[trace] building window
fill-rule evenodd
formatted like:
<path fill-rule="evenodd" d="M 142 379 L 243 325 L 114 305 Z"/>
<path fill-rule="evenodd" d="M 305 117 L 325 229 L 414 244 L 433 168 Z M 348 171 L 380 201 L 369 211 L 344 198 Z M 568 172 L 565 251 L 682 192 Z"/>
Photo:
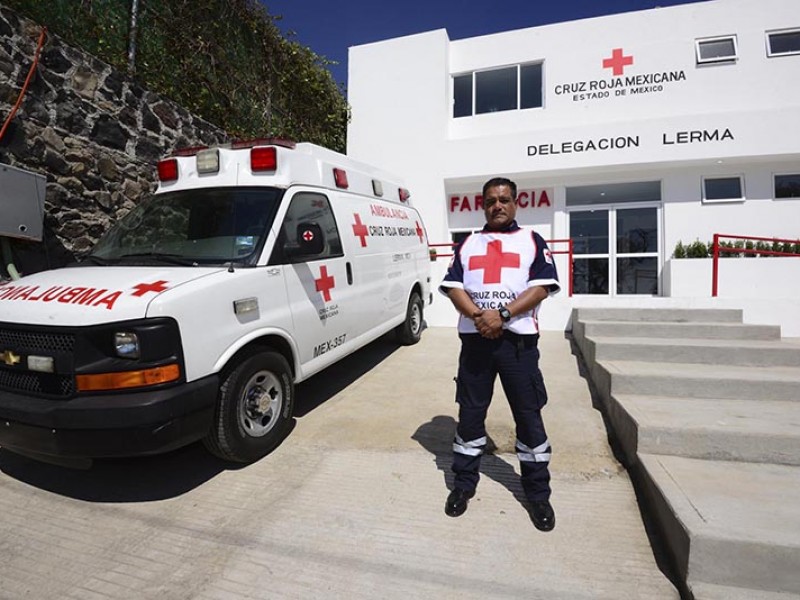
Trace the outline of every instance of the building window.
<path fill-rule="evenodd" d="M 695 41 L 696 51 L 697 63 L 701 64 L 736 61 L 737 55 L 737 41 L 735 35 L 711 38 L 699 39 Z"/>
<path fill-rule="evenodd" d="M 703 178 L 703 202 L 723 202 L 740 201 L 744 200 L 742 179 L 740 176 L 726 177 Z"/>
<path fill-rule="evenodd" d="M 774 198 L 778 199 L 783 198 L 800 198 L 800 174 L 788 174 L 784 175 L 775 175 L 774 180 Z"/>
<path fill-rule="evenodd" d="M 800 54 L 800 29 L 787 30 L 771 32 L 767 32 L 767 52 L 770 57 L 796 54 Z"/>
<path fill-rule="evenodd" d="M 485 71 L 475 73 L 475 114 L 481 114 L 491 112 L 496 112 L 517 109 L 517 67 L 508 68 Z"/>
<path fill-rule="evenodd" d="M 501 68 L 458 75 L 453 77 L 453 118 L 503 111 L 541 107 L 543 103 L 542 82 L 542 63 L 535 63 Z"/>

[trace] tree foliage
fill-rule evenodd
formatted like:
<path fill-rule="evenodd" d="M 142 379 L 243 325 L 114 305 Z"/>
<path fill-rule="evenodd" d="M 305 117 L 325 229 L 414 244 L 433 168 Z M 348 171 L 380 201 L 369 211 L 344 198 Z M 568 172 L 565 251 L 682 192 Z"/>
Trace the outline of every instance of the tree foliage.
<path fill-rule="evenodd" d="M 315 143 L 344 152 L 349 109 L 343 93 L 326 67 L 330 62 L 298 43 L 282 36 L 273 18 L 257 0 L 140 0 L 137 24 L 135 69 L 133 75 L 145 87 L 170 98 L 190 111 L 224 129 L 233 137 L 281 136 Z M 3 0 L 5 4 L 48 28 L 52 32 L 123 71 L 128 69 L 131 0 Z"/>

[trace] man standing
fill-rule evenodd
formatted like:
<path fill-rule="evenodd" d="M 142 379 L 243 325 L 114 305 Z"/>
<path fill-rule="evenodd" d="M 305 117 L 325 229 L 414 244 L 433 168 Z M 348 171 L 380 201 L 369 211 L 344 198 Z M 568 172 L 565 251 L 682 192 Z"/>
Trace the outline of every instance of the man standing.
<path fill-rule="evenodd" d="M 449 297 L 460 314 L 458 329 L 462 343 L 457 380 L 456 400 L 459 406 L 459 420 L 453 445 L 454 453 L 452 468 L 455 474 L 455 485 L 446 502 L 445 513 L 456 518 L 466 511 L 468 502 L 474 495 L 479 478 L 480 459 L 486 444 L 485 418 L 491 401 L 495 378 L 499 375 L 516 424 L 516 449 L 520 464 L 522 486 L 529 504 L 528 511 L 537 530 L 550 531 L 555 527 L 555 515 L 549 500 L 551 492 L 548 465 L 551 452 L 540 411 L 548 399 L 539 366 L 537 309 L 543 300 L 560 289 L 556 269 L 550 252 L 541 236 L 533 231 L 520 228 L 515 221 L 517 189 L 515 183 L 505 178 L 492 178 L 483 186 L 483 199 L 486 224 L 481 232 L 470 235 L 457 248 L 440 290 Z"/>

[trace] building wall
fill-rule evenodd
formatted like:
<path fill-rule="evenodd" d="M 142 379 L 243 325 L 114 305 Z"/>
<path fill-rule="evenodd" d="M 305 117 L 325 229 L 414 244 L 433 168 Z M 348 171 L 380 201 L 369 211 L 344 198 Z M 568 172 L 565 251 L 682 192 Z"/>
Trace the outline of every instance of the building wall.
<path fill-rule="evenodd" d="M 800 26 L 800 4 L 794 0 L 713 0 L 704 2 L 550 25 L 455 41 L 443 30 L 356 47 L 350 50 L 349 88 L 352 111 L 347 153 L 405 176 L 414 200 L 424 217 L 431 242 L 448 242 L 452 231 L 481 225 L 481 210 L 467 210 L 485 179 L 498 174 L 515 178 L 521 189 L 547 191 L 549 203 L 517 212 L 521 223 L 536 227 L 545 238 L 566 238 L 569 234 L 565 189 L 571 186 L 660 180 L 662 192 L 660 266 L 662 271 L 677 242 L 709 241 L 714 233 L 800 238 L 800 200 L 773 200 L 773 174 L 800 172 L 800 55 L 768 58 L 765 32 Z M 464 73 L 543 60 L 543 107 L 452 118 L 452 76 Z M 744 200 L 716 204 L 702 203 L 702 178 L 712 176 L 744 176 Z M 739 57 L 733 62 L 697 65 L 695 40 L 735 34 Z M 454 324 L 456 315 L 443 297 L 426 313 L 429 324 Z M 602 63 L 617 49 L 633 61 L 617 75 Z M 603 141 L 611 148 L 578 151 L 576 142 Z M 443 276 L 447 262 L 440 259 L 433 267 L 434 282 Z M 566 288 L 567 258 L 560 254 L 556 259 Z M 591 96 L 591 92 L 609 91 L 608 97 Z M 704 286 L 697 297 L 709 294 Z"/>

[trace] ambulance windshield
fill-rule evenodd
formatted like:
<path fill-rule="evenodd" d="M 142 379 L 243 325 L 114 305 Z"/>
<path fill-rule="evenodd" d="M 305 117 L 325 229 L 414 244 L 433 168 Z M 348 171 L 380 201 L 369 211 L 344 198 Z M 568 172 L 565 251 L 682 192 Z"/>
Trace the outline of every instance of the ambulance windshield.
<path fill-rule="evenodd" d="M 138 205 L 119 221 L 102 237 L 86 260 L 96 264 L 151 264 L 208 265 L 233 263 L 242 266 L 255 265 L 275 216 L 283 190 L 263 187 L 245 188 L 238 187 L 185 190 L 157 194 Z"/>

